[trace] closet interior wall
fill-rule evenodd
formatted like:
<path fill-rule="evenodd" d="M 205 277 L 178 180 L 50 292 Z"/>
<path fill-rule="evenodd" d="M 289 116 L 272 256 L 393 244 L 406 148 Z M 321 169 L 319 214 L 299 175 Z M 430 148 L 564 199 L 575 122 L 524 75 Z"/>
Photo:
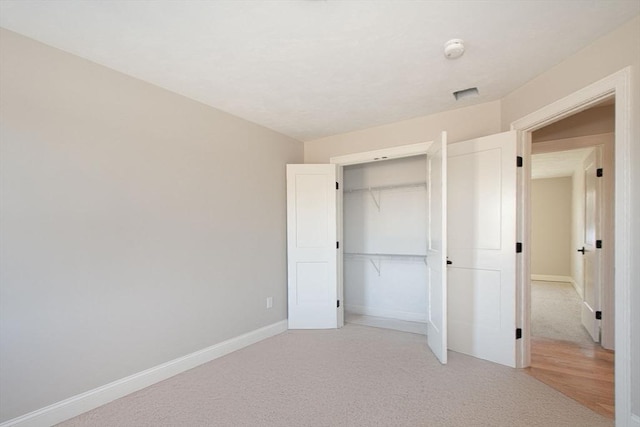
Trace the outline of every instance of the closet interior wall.
<path fill-rule="evenodd" d="M 344 232 L 344 292 L 346 321 L 417 332 L 425 332 L 428 306 L 426 257 L 427 239 L 427 215 L 426 156 L 417 156 L 348 166 L 344 168 L 344 204 L 343 210 Z"/>

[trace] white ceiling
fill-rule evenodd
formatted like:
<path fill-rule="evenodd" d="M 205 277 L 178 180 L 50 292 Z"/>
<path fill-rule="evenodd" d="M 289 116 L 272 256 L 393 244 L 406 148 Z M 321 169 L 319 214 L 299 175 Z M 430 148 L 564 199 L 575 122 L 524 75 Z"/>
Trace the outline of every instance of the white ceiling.
<path fill-rule="evenodd" d="M 532 179 L 550 178 L 572 176 L 575 171 L 581 169 L 584 160 L 591 152 L 594 148 L 586 148 L 582 149 L 577 149 L 566 151 L 545 153 L 532 155 L 531 170 Z"/>
<path fill-rule="evenodd" d="M 498 99 L 640 13 L 640 0 L 365 1 L 311 0 L 282 1 L 169 1 L 1 0 L 0 5 L 0 26 L 14 31 L 194 99 L 301 140 L 309 140 Z M 451 38 L 464 38 L 467 50 L 463 57 L 454 61 L 443 58 L 443 44 Z M 477 85 L 480 97 L 456 102 L 451 92 Z"/>

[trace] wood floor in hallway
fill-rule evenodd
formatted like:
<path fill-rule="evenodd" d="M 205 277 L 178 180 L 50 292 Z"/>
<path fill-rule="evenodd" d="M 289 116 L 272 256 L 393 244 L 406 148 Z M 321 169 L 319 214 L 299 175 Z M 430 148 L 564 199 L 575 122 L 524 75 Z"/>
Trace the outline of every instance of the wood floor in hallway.
<path fill-rule="evenodd" d="M 531 367 L 527 369 L 530 375 L 568 396 L 598 413 L 609 418 L 614 419 L 614 352 L 604 349 L 598 345 L 584 346 L 565 341 L 559 341 L 546 338 L 531 336 Z"/>

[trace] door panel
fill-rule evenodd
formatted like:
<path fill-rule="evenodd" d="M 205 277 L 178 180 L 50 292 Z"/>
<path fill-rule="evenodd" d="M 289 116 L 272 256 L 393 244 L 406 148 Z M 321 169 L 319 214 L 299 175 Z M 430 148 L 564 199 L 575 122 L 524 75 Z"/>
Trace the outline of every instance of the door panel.
<path fill-rule="evenodd" d="M 287 225 L 289 329 L 322 329 L 338 327 L 338 251 L 335 244 L 338 240 L 337 215 L 338 190 L 336 188 L 337 165 L 287 165 Z"/>
<path fill-rule="evenodd" d="M 429 311 L 427 326 L 427 340 L 429 346 L 441 363 L 447 363 L 447 270 L 446 262 L 447 248 L 447 146 L 446 133 L 442 132 L 441 136 L 429 147 L 427 154 L 427 164 L 428 206 L 427 275 L 429 295 Z"/>
<path fill-rule="evenodd" d="M 516 132 L 504 133 L 450 145 L 448 159 L 448 256 L 452 263 L 449 267 L 448 339 L 449 349 L 509 366 L 515 367 L 515 333 L 516 321 L 515 312 L 516 290 L 515 250 L 516 240 Z"/>
<path fill-rule="evenodd" d="M 297 174 L 295 177 L 295 196 L 296 200 L 295 207 L 296 231 L 295 235 L 297 248 L 321 248 L 326 246 L 331 232 L 328 228 L 329 218 L 327 211 L 330 196 L 327 192 L 326 188 L 327 184 L 327 179 L 325 175 L 305 175 Z"/>
<path fill-rule="evenodd" d="M 298 262 L 296 265 L 296 304 L 301 305 L 319 303 L 329 303 L 331 296 L 331 292 L 325 284 L 329 282 L 329 275 L 330 263 L 322 262 Z"/>
<path fill-rule="evenodd" d="M 449 277 L 450 284 L 449 289 L 449 305 L 456 308 L 453 314 L 457 315 L 458 319 L 467 323 L 472 323 L 479 327 L 490 329 L 498 329 L 500 325 L 500 272 L 493 270 L 472 269 L 452 268 Z M 475 297 L 484 294 L 483 298 Z M 469 294 L 473 295 L 473 298 L 469 298 Z"/>
<path fill-rule="evenodd" d="M 584 251 L 583 255 L 584 281 L 584 294 L 581 317 L 583 324 L 595 342 L 600 342 L 600 320 L 596 319 L 596 311 L 600 310 L 601 293 L 600 266 L 600 254 L 596 246 L 596 237 L 600 232 L 600 181 L 596 174 L 597 170 L 599 146 L 584 160 L 584 180 L 585 184 L 584 207 Z"/>
<path fill-rule="evenodd" d="M 449 240 L 451 247 L 460 248 L 479 248 L 491 250 L 496 250 L 500 248 L 501 244 L 502 205 L 500 193 L 493 190 L 501 187 L 501 148 L 487 150 L 456 155 L 449 164 L 449 173 L 452 178 L 449 183 L 449 206 L 453 213 L 466 213 L 466 220 L 457 222 L 457 228 L 454 233 L 450 233 Z M 465 175 L 473 176 L 474 180 L 464 180 L 460 181 L 453 178 Z"/>

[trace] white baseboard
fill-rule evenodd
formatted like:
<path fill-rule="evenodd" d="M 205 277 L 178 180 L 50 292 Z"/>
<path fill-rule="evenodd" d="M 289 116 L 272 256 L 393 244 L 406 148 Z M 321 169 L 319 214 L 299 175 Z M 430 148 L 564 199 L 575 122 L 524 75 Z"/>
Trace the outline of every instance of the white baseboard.
<path fill-rule="evenodd" d="M 578 295 L 583 299 L 583 293 L 582 289 L 578 286 L 576 282 L 573 278 L 569 276 L 549 275 L 541 275 L 531 274 L 531 280 L 538 281 L 562 282 L 571 283 Z"/>
<path fill-rule="evenodd" d="M 345 311 L 347 311 L 356 314 L 379 317 L 416 322 L 426 322 L 427 318 L 426 314 L 422 313 L 409 312 L 394 310 L 380 309 L 357 305 L 345 305 Z"/>
<path fill-rule="evenodd" d="M 287 320 L 283 320 L 184 356 L 83 393 L 2 423 L 0 427 L 47 427 L 69 419 L 122 397 L 188 370 L 270 337 L 277 335 L 287 330 Z"/>
<path fill-rule="evenodd" d="M 573 278 L 569 276 L 553 275 L 544 275 L 532 274 L 531 276 L 531 280 L 540 281 L 562 282 L 566 282 L 570 283 L 573 282 Z"/>
<path fill-rule="evenodd" d="M 345 322 L 361 325 L 401 331 L 423 335 L 427 335 L 427 323 L 407 321 L 387 318 L 377 317 L 346 312 Z"/>

